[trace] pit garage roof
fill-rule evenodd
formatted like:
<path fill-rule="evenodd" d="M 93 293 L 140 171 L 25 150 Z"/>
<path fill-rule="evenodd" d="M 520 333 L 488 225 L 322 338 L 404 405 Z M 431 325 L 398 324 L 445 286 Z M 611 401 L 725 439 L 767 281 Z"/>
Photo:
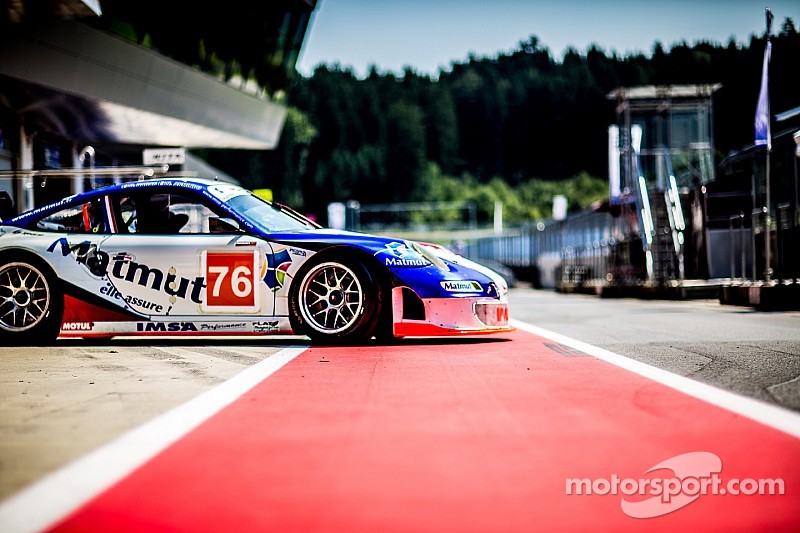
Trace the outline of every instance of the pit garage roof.
<path fill-rule="evenodd" d="M 19 23 L 26 19 L 30 14 L 31 8 L 40 16 L 44 15 L 46 16 L 62 18 L 72 18 L 92 16 L 99 16 L 103 13 L 100 4 L 100 0 L 38 0 L 34 3 L 26 0 L 6 0 L 5 4 L 3 7 L 6 11 L 5 15 L 10 22 L 15 23 Z"/>
<path fill-rule="evenodd" d="M 27 27 L 25 32 L 10 32 L 0 37 L 0 111 L 18 113 L 24 123 L 33 120 L 39 125 L 76 141 L 195 147 L 269 149 L 276 147 L 285 117 L 285 108 L 268 100 L 267 96 L 257 97 L 238 90 L 196 69 L 170 59 L 111 34 L 97 30 L 73 20 L 49 20 Z"/>
<path fill-rule="evenodd" d="M 619 87 L 608 94 L 607 98 L 612 100 L 621 99 L 637 100 L 652 99 L 702 98 L 703 97 L 708 97 L 721 88 L 722 84 L 701 84 L 699 85 L 656 85 L 629 87 Z"/>

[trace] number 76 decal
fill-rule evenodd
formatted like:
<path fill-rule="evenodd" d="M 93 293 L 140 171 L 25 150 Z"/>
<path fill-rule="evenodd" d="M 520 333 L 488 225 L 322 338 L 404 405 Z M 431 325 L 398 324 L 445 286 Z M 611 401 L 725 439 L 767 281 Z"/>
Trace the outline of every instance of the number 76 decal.
<path fill-rule="evenodd" d="M 206 278 L 206 298 L 201 307 L 202 311 L 219 312 L 252 312 L 260 309 L 258 277 L 259 271 L 259 254 L 257 250 L 243 252 L 228 252 L 202 251 L 202 268 Z"/>

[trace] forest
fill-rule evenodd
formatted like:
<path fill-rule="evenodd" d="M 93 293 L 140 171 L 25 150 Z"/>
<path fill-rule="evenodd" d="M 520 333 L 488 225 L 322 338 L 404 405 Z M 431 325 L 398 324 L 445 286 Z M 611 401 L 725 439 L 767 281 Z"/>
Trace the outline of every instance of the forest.
<path fill-rule="evenodd" d="M 533 36 L 519 44 L 516 50 L 493 57 L 470 57 L 433 77 L 419 74 L 410 69 L 400 74 L 381 72 L 374 68 L 361 79 L 348 68 L 337 65 L 319 65 L 310 77 L 298 76 L 284 97 L 290 109 L 279 147 L 271 152 L 209 151 L 203 154 L 212 163 L 240 178 L 245 186 L 272 188 L 276 200 L 297 207 L 324 220 L 328 202 L 356 200 L 363 204 L 416 201 L 476 201 L 482 217 L 488 217 L 496 200 L 504 202 L 507 221 L 534 220 L 549 216 L 553 194 L 567 194 L 570 211 L 582 209 L 607 196 L 607 127 L 615 121 L 614 104 L 606 95 L 619 86 L 722 83 L 722 88 L 714 95 L 714 133 L 718 159 L 753 142 L 753 125 L 766 40 L 764 36 L 751 36 L 749 44 L 679 43 L 667 49 L 656 41 L 650 54 L 620 56 L 593 46 L 583 53 L 570 48 L 560 61 Z M 800 37 L 793 21 L 787 18 L 774 34 L 770 70 L 770 95 L 773 115 L 800 106 L 800 92 L 797 87 Z"/>

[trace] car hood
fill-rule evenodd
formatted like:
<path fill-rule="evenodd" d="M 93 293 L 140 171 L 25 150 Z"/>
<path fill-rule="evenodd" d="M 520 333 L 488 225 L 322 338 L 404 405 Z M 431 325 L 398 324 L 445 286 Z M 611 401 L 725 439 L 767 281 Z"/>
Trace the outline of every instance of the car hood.
<path fill-rule="evenodd" d="M 268 240 L 279 243 L 312 246 L 316 243 L 322 246 L 341 244 L 355 245 L 370 248 L 382 248 L 387 244 L 399 240 L 367 234 L 348 231 L 331 229 L 325 229 L 319 229 L 284 232 L 277 232 L 269 233 L 264 235 Z"/>
<path fill-rule="evenodd" d="M 280 244 L 318 251 L 331 246 L 343 245 L 358 248 L 373 256 L 404 284 L 414 287 L 422 297 L 485 296 L 504 299 L 507 292 L 507 283 L 501 276 L 492 270 L 460 256 L 441 246 L 426 244 L 408 240 L 333 229 L 318 229 L 304 231 L 271 233 L 266 236 L 270 241 Z M 480 289 L 468 290 L 463 282 L 478 282 Z M 457 286 L 446 282 L 462 282 Z"/>

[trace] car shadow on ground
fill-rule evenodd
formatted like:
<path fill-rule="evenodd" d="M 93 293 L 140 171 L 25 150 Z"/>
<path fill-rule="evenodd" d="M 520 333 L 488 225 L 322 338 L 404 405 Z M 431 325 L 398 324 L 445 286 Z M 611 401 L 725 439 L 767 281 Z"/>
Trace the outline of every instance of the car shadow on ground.
<path fill-rule="evenodd" d="M 495 337 L 420 337 L 386 340 L 371 339 L 367 341 L 327 342 L 314 342 L 303 336 L 262 338 L 230 337 L 226 338 L 176 337 L 152 338 L 147 339 L 135 338 L 85 339 L 60 339 L 54 343 L 46 344 L 51 347 L 100 347 L 171 346 L 198 347 L 203 346 L 234 347 L 238 346 L 247 347 L 283 348 L 294 347 L 329 347 L 344 348 L 423 346 L 470 345 L 493 344 L 512 340 L 503 336 Z M 27 347 L 41 346 L 32 344 Z M 16 348 L 25 348 L 23 345 Z"/>

